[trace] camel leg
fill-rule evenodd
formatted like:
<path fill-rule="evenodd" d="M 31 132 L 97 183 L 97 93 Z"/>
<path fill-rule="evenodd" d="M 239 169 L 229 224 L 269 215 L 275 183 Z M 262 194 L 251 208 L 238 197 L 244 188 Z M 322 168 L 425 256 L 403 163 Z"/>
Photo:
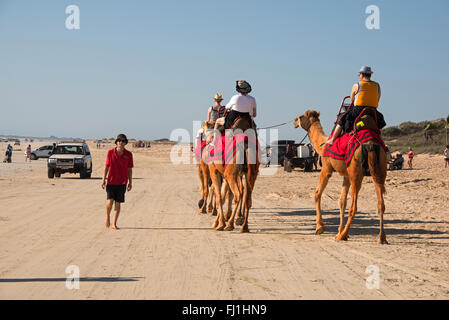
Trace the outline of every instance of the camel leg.
<path fill-rule="evenodd" d="M 208 213 L 212 213 L 214 208 L 214 189 L 213 185 L 211 185 L 209 190 L 210 198 L 208 202 L 207 211 Z"/>
<path fill-rule="evenodd" d="M 230 221 L 229 220 L 232 214 L 232 204 L 233 194 L 230 188 L 228 183 L 224 180 L 224 189 L 222 193 L 222 197 L 223 201 L 225 201 L 227 205 L 225 217 L 226 221 Z"/>
<path fill-rule="evenodd" d="M 248 224 L 249 210 L 249 202 L 248 200 L 251 195 L 250 194 L 250 189 L 247 175 L 245 175 L 245 182 L 243 186 L 242 209 L 244 217 L 243 219 L 243 223 L 239 232 L 244 233 L 249 232 Z"/>
<path fill-rule="evenodd" d="M 217 217 L 216 218 L 213 226 L 216 230 L 221 231 L 223 230 L 225 226 L 224 217 L 221 200 L 221 180 L 220 173 L 216 170 L 211 171 L 211 177 L 213 182 L 215 198 L 215 202 L 218 209 Z"/>
<path fill-rule="evenodd" d="M 204 202 L 207 201 L 207 196 L 205 199 L 204 196 L 204 190 L 206 186 L 204 183 L 204 177 L 203 171 L 200 164 L 199 166 L 198 164 L 198 174 L 200 182 L 200 188 L 201 198 L 198 203 L 199 209 L 200 209 L 200 213 L 202 213 L 204 205 Z"/>
<path fill-rule="evenodd" d="M 378 211 L 380 222 L 380 230 L 378 238 L 378 244 L 388 244 L 384 230 L 383 217 L 385 211 L 385 207 L 383 194 L 384 186 L 377 184 L 375 184 L 376 191 L 378 200 Z"/>
<path fill-rule="evenodd" d="M 331 168 L 323 163 L 324 166 L 322 168 L 319 179 L 319 184 L 314 194 L 314 198 L 316 209 L 316 229 L 315 234 L 317 235 L 321 234 L 325 231 L 325 227 L 322 219 L 321 202 L 321 198 L 322 194 L 328 183 L 329 179 L 332 175 L 332 168 Z"/>
<path fill-rule="evenodd" d="M 259 163 L 255 164 L 252 164 L 248 165 L 248 179 L 250 191 L 250 196 L 248 200 L 248 208 L 251 208 L 252 206 L 252 195 L 251 197 L 252 192 L 254 189 L 255 184 L 258 174 Z"/>
<path fill-rule="evenodd" d="M 363 178 L 363 173 L 362 175 L 361 170 L 357 170 L 361 172 L 359 173 L 350 179 L 351 187 L 351 206 L 349 210 L 347 223 L 346 224 L 342 232 L 340 233 L 336 236 L 336 240 L 347 240 L 348 238 L 348 234 L 350 226 L 357 210 L 357 200 L 359 191 L 360 191 Z"/>
<path fill-rule="evenodd" d="M 201 174 L 202 178 L 202 194 L 203 192 L 202 199 L 202 206 L 199 208 L 201 209 L 200 212 L 201 213 L 205 214 L 207 212 L 206 209 L 208 199 L 209 191 L 209 184 L 208 186 L 209 178 L 209 171 L 206 167 L 206 170 L 203 169 Z"/>
<path fill-rule="evenodd" d="M 256 179 L 258 175 L 258 169 L 260 165 L 260 163 L 255 163 L 257 164 L 250 164 L 248 167 L 248 180 L 250 189 L 250 196 L 245 198 L 247 202 L 247 206 L 248 210 L 252 207 L 252 191 L 254 188 Z M 238 225 L 242 225 L 244 221 L 244 212 L 242 209 L 243 205 L 243 201 L 241 201 L 239 207 L 240 205 L 239 210 L 237 216 L 236 224 Z M 241 177 L 239 180 L 240 184 L 239 185 L 241 192 L 242 193 L 243 193 L 243 189 Z"/>
<path fill-rule="evenodd" d="M 233 176 L 228 178 L 229 184 L 229 186 L 233 193 L 234 207 L 230 218 L 227 223 L 225 230 L 226 231 L 230 231 L 234 230 L 234 220 L 238 206 L 238 205 L 241 200 L 241 195 L 239 191 L 238 182 L 237 183 L 238 178 L 235 176 Z"/>
<path fill-rule="evenodd" d="M 340 213 L 340 224 L 338 230 L 338 234 L 339 234 L 343 231 L 344 225 L 344 214 L 346 209 L 347 201 L 347 197 L 349 190 L 350 186 L 350 182 L 349 178 L 345 177 L 344 178 L 342 187 L 341 196 L 339 201 Z"/>
<path fill-rule="evenodd" d="M 243 218 L 242 205 L 242 201 L 240 201 L 238 205 L 237 214 L 236 225 L 237 225 L 241 226 L 243 223 Z M 238 177 L 238 183 L 239 191 L 240 195 L 243 195 L 243 188 L 242 181 L 242 177 Z M 242 200 L 242 197 L 241 198 Z"/>

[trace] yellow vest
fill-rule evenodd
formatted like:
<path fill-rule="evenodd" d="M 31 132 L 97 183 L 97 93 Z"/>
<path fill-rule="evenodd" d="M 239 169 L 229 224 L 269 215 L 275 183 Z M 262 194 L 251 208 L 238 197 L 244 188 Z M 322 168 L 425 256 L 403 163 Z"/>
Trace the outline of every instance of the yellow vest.
<path fill-rule="evenodd" d="M 379 95 L 379 86 L 377 82 L 371 81 L 360 81 L 359 83 L 359 87 L 355 103 L 356 106 L 368 106 L 377 108 L 378 107 Z"/>

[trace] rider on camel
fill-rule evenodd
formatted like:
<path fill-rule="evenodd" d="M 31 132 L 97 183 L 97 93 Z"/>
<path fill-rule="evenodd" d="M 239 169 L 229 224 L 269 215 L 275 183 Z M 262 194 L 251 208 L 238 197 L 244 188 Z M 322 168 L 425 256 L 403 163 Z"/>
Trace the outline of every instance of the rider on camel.
<path fill-rule="evenodd" d="M 235 120 L 239 117 L 246 118 L 252 127 L 252 118 L 255 118 L 257 114 L 257 110 L 256 99 L 249 95 L 252 89 L 249 83 L 243 80 L 236 81 L 236 91 L 240 93 L 232 97 L 226 106 L 228 112 L 225 119 L 224 128 L 227 129 L 231 128 Z"/>
<path fill-rule="evenodd" d="M 214 98 L 214 105 L 209 108 L 208 111 L 208 121 L 215 121 L 219 118 L 224 116 L 225 112 L 225 107 L 221 105 L 221 102 L 223 99 L 222 95 L 219 93 L 217 93 Z"/>
<path fill-rule="evenodd" d="M 339 137 L 342 131 L 347 132 L 353 131 L 354 122 L 366 107 L 372 108 L 375 111 L 377 120 L 378 128 L 381 129 L 386 125 L 383 115 L 377 111 L 378 106 L 381 95 L 380 85 L 376 82 L 371 80 L 372 71 L 370 67 L 364 65 L 359 72 L 359 82 L 353 85 L 350 98 L 354 106 L 351 108 L 338 120 L 333 136 L 329 138 L 325 144 L 332 145 L 337 137 Z"/>

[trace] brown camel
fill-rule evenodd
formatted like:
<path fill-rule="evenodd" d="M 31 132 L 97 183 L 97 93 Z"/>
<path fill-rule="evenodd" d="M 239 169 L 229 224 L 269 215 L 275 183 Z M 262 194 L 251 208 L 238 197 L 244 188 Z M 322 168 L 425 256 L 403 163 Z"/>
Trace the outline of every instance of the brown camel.
<path fill-rule="evenodd" d="M 209 171 L 214 187 L 216 199 L 216 203 L 218 208 L 218 213 L 213 226 L 216 230 L 220 230 L 230 231 L 234 229 L 234 221 L 237 212 L 242 212 L 243 218 L 242 224 L 240 232 L 249 232 L 248 223 L 249 209 L 252 203 L 251 198 L 252 192 L 258 172 L 258 168 L 260 164 L 258 160 L 253 164 L 249 164 L 248 158 L 250 154 L 247 146 L 242 150 L 239 148 L 228 164 L 224 167 L 221 161 L 214 161 L 209 163 Z M 221 189 L 222 179 L 223 177 L 233 195 L 234 205 L 230 218 L 228 215 L 224 216 L 222 206 L 222 200 Z M 213 138 L 213 124 L 204 122 L 203 128 L 209 143 Z M 244 119 L 240 119 L 234 124 L 233 129 L 240 129 L 244 131 L 249 128 L 249 124 Z M 245 159 L 244 163 L 240 164 L 236 159 Z M 204 154 L 208 153 L 210 146 L 208 143 L 207 150 Z"/>
<path fill-rule="evenodd" d="M 214 204 L 214 197 L 213 186 L 209 186 L 210 184 L 210 175 L 208 165 L 204 162 L 202 156 L 198 165 L 198 174 L 200 182 L 200 188 L 201 198 L 198 203 L 199 208 L 201 213 L 205 214 L 206 212 L 213 213 L 213 215 L 216 215 L 216 207 Z"/>
<path fill-rule="evenodd" d="M 341 195 L 339 202 L 340 210 L 340 223 L 336 240 L 347 240 L 350 226 L 357 210 L 357 199 L 361 186 L 364 175 L 362 171 L 362 147 L 368 148 L 368 159 L 369 171 L 372 176 L 378 200 L 378 212 L 380 220 L 380 231 L 378 237 L 378 244 L 388 244 L 384 230 L 383 221 L 383 216 L 385 209 L 384 200 L 383 196 L 385 192 L 385 184 L 387 169 L 387 161 L 386 152 L 374 141 L 368 141 L 357 148 L 348 167 L 344 160 L 339 160 L 328 157 L 323 157 L 324 147 L 328 138 L 324 133 L 319 118 L 320 113 L 313 110 L 307 110 L 304 114 L 297 117 L 294 122 L 294 128 L 301 127 L 307 131 L 311 142 L 316 151 L 322 156 L 322 167 L 319 179 L 319 184 L 314 194 L 314 199 L 316 207 L 317 218 L 316 223 L 316 234 L 320 234 L 326 230 L 322 219 L 321 202 L 321 196 L 334 170 L 344 177 Z M 344 216 L 349 188 L 351 186 L 351 205 L 348 214 L 348 219 L 346 225 L 344 225 Z"/>
<path fill-rule="evenodd" d="M 201 198 L 198 203 L 200 209 L 200 213 L 212 213 L 213 217 L 217 215 L 217 208 L 216 203 L 214 200 L 215 194 L 213 185 L 210 176 L 209 167 L 204 161 L 203 152 L 205 149 L 204 147 L 201 151 L 201 155 L 200 162 L 198 165 L 198 174 L 200 181 L 200 186 Z M 232 193 L 228 193 L 229 189 L 225 184 L 223 190 L 222 195 L 222 200 L 227 199 L 228 206 L 227 207 L 227 217 L 231 216 L 232 197 Z M 214 127 L 215 122 L 210 122 L 206 121 L 202 124 L 205 128 L 209 128 Z"/>

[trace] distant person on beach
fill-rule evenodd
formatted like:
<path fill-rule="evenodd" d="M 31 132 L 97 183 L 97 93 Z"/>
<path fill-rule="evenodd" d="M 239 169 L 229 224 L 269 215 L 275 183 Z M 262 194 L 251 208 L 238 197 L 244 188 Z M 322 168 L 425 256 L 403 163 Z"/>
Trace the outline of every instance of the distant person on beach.
<path fill-rule="evenodd" d="M 9 144 L 8 144 L 6 153 L 7 157 L 7 162 L 10 163 L 12 162 L 12 155 L 13 147 Z"/>
<path fill-rule="evenodd" d="M 29 146 L 26 148 L 25 157 L 26 155 L 25 160 L 26 163 L 28 159 L 30 163 L 31 161 L 31 145 L 27 145 Z"/>
<path fill-rule="evenodd" d="M 445 168 L 449 166 L 449 145 L 447 145 L 445 150 L 444 151 Z"/>
<path fill-rule="evenodd" d="M 132 179 L 133 157 L 132 153 L 124 148 L 128 142 L 126 135 L 120 133 L 115 141 L 116 148 L 108 150 L 104 173 L 101 186 L 104 189 L 106 185 L 107 194 L 106 213 L 106 220 L 105 224 L 108 229 L 110 225 L 110 215 L 113 205 L 115 204 L 113 224 L 112 223 L 112 228 L 118 230 L 117 223 L 121 207 L 121 203 L 125 202 L 125 191 L 131 191 L 132 187 Z"/>
<path fill-rule="evenodd" d="M 410 169 L 413 169 L 413 163 L 412 165 L 413 158 L 415 155 L 415 154 L 412 148 L 410 146 L 408 156 L 408 162 L 407 162 Z"/>

